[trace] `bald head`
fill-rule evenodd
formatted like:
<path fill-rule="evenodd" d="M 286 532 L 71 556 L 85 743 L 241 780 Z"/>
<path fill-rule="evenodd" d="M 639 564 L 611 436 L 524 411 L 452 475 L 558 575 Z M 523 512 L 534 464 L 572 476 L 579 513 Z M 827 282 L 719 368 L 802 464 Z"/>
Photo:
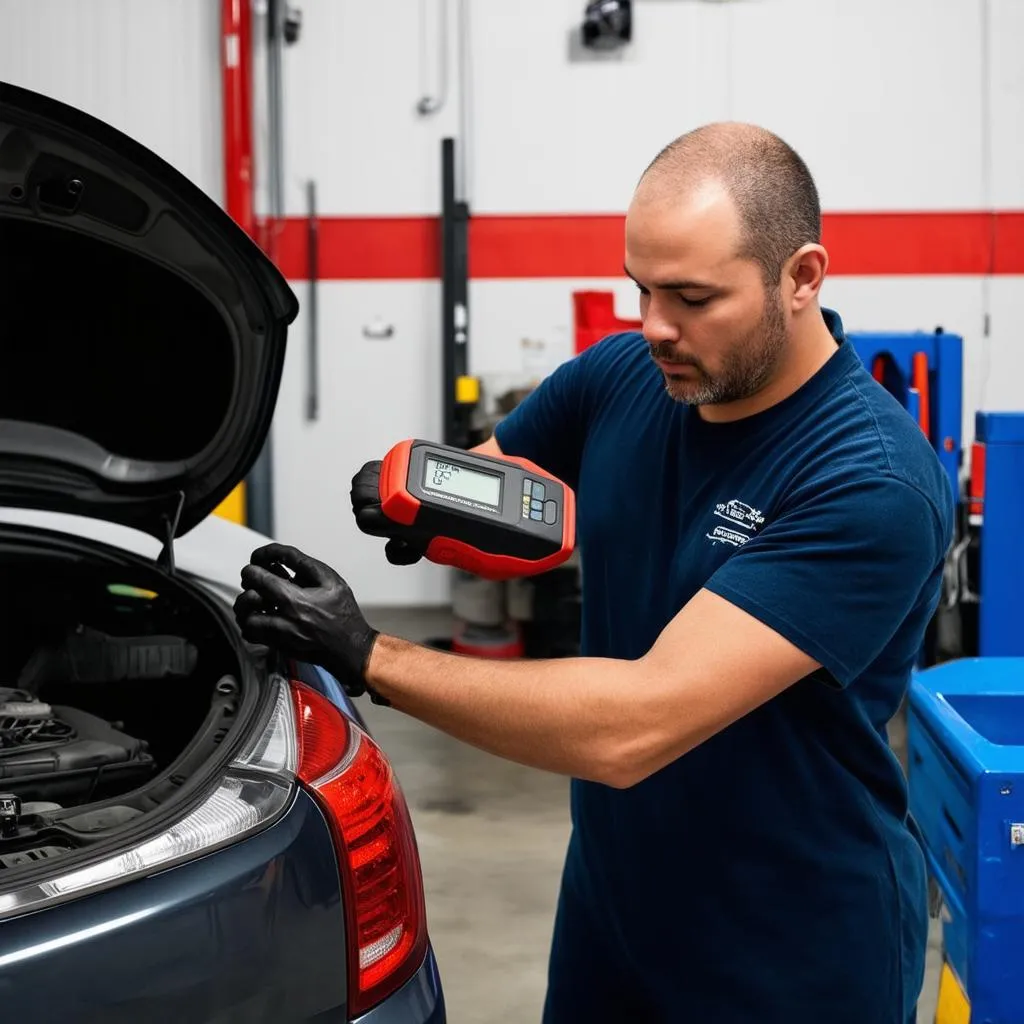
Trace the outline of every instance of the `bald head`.
<path fill-rule="evenodd" d="M 775 134 L 754 125 L 727 122 L 707 125 L 680 136 L 661 151 L 645 171 L 637 188 L 637 199 L 670 200 L 686 196 L 713 183 L 723 188 L 736 208 L 740 224 L 740 255 L 758 262 L 767 285 L 778 285 L 784 263 L 804 244 L 821 242 L 820 205 L 815 183 L 805 163 L 794 150 Z"/>

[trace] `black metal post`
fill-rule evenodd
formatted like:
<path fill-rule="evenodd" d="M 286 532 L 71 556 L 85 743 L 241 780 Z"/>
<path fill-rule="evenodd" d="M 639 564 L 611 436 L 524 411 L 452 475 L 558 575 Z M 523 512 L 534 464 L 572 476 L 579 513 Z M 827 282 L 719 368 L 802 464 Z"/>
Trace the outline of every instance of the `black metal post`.
<path fill-rule="evenodd" d="M 457 402 L 457 382 L 468 373 L 469 324 L 468 307 L 468 237 L 469 205 L 457 199 L 455 176 L 455 140 L 446 137 L 442 142 L 442 211 L 441 224 L 442 262 L 443 443 L 464 448 L 469 447 L 471 406 Z"/>
<path fill-rule="evenodd" d="M 284 44 L 284 18 L 286 11 L 284 0 L 269 0 L 267 12 L 268 135 L 268 173 L 271 213 L 275 228 L 283 213 L 282 183 L 283 143 L 282 123 L 283 115 L 281 62 Z M 274 520 L 273 443 L 271 430 L 268 434 L 264 447 L 248 476 L 246 492 L 246 515 L 249 528 L 273 537 Z"/>

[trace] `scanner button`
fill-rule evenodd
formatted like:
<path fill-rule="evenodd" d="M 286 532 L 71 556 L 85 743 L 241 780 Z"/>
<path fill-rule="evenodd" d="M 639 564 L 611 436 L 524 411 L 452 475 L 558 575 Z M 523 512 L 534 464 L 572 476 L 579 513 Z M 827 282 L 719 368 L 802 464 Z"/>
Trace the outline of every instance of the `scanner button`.
<path fill-rule="evenodd" d="M 534 483 L 529 477 L 524 478 L 523 485 L 523 492 L 524 496 L 530 496 L 534 487 Z"/>
<path fill-rule="evenodd" d="M 543 507 L 543 502 L 538 500 L 533 500 L 531 503 L 531 509 L 535 511 L 542 511 Z"/>
<path fill-rule="evenodd" d="M 543 510 L 543 520 L 547 525 L 552 525 L 557 522 L 558 514 L 557 502 L 550 500 L 544 503 Z"/>
<path fill-rule="evenodd" d="M 533 482 L 532 487 L 532 498 L 536 500 L 543 500 L 545 496 L 545 487 L 543 483 L 537 482 Z"/>
<path fill-rule="evenodd" d="M 534 510 L 531 513 L 531 520 L 537 521 L 541 521 L 543 516 L 542 511 Z"/>

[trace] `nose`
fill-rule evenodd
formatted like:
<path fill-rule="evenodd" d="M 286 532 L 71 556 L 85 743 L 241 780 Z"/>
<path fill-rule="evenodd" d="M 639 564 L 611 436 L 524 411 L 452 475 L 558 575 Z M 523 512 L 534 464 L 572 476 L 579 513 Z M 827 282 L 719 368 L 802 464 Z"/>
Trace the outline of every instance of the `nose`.
<path fill-rule="evenodd" d="M 645 339 L 649 344 L 669 343 L 674 344 L 680 340 L 680 332 L 678 327 L 667 313 L 659 296 L 655 294 L 648 299 L 646 310 L 642 310 L 642 332 Z"/>

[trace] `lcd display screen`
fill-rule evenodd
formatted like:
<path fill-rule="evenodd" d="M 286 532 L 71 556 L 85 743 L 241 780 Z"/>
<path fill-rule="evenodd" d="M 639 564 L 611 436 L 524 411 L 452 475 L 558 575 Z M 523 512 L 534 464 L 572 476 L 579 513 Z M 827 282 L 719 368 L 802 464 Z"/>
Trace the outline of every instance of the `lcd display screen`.
<path fill-rule="evenodd" d="M 460 465 L 428 456 L 425 460 L 424 488 L 433 491 L 485 505 L 495 509 L 501 509 L 501 476 Z"/>

